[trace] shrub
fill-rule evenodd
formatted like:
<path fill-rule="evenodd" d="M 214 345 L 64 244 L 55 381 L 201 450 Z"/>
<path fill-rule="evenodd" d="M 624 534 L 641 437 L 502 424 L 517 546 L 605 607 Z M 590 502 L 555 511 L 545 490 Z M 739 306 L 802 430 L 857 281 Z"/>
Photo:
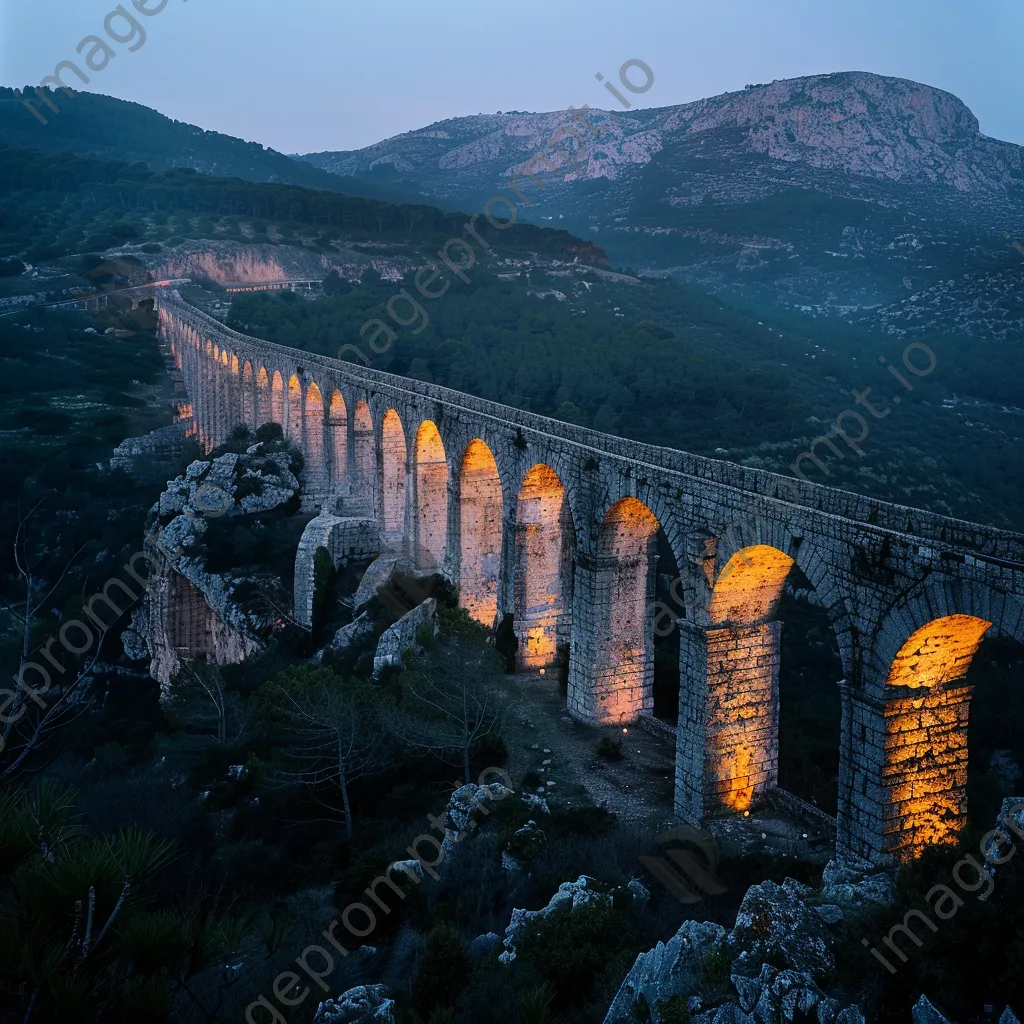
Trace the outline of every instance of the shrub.
<path fill-rule="evenodd" d="M 419 1013 L 429 1016 L 437 1011 L 454 1006 L 471 973 L 471 963 L 458 931 L 449 925 L 441 923 L 428 934 L 425 947 L 412 987 L 413 1004 Z"/>
<path fill-rule="evenodd" d="M 606 760 L 613 761 L 618 761 L 623 759 L 621 740 L 613 740 L 608 736 L 603 736 L 599 741 L 596 747 L 596 751 L 598 756 Z"/>

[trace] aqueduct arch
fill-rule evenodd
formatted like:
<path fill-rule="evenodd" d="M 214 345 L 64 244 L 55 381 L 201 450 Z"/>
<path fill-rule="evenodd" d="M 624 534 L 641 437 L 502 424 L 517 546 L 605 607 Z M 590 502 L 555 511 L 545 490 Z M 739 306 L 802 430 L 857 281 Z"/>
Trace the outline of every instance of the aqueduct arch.
<path fill-rule="evenodd" d="M 302 387 L 297 375 L 292 374 L 288 381 L 286 396 L 286 415 L 285 436 L 296 444 L 300 449 L 304 451 L 303 432 L 303 398 Z"/>
<path fill-rule="evenodd" d="M 323 398 L 318 385 L 311 381 L 306 390 L 303 413 L 304 441 L 303 449 L 305 456 L 307 471 L 307 476 L 311 478 L 317 491 L 322 492 L 328 484 L 325 472 L 324 449 L 324 433 L 325 427 Z"/>
<path fill-rule="evenodd" d="M 712 806 L 723 806 L 740 811 L 748 810 L 754 796 L 776 786 L 778 769 L 779 658 L 780 624 L 773 616 L 794 559 L 772 546 L 757 544 L 735 552 L 717 577 L 711 596 L 707 642 L 708 744 L 706 777 Z"/>
<path fill-rule="evenodd" d="M 514 628 L 518 643 L 517 655 L 519 667 L 528 670 L 545 669 L 555 664 L 560 646 L 568 646 L 572 611 L 574 528 L 565 488 L 555 471 L 547 464 L 536 464 L 527 472 L 517 497 L 515 540 Z"/>
<path fill-rule="evenodd" d="M 383 543 L 392 550 L 401 550 L 405 540 L 405 491 L 407 448 L 405 433 L 398 413 L 393 409 L 387 409 L 382 419 L 381 438 L 380 496 L 381 500 L 380 517 Z"/>
<path fill-rule="evenodd" d="M 355 490 L 372 509 L 372 496 L 375 491 L 375 450 L 373 421 L 369 406 L 365 400 L 360 400 L 356 403 L 353 419 L 354 481 Z"/>
<path fill-rule="evenodd" d="M 474 619 L 486 626 L 495 626 L 498 613 L 503 531 L 502 517 L 503 511 L 502 485 L 494 455 L 484 441 L 476 437 L 467 447 L 462 458 L 459 477 L 459 538 L 460 564 L 459 575 L 460 603 Z"/>
<path fill-rule="evenodd" d="M 286 424 L 285 418 L 284 387 L 283 380 L 280 371 L 275 369 L 271 381 L 271 420 L 280 425 L 284 431 Z"/>
<path fill-rule="evenodd" d="M 413 450 L 413 478 L 414 482 L 412 539 L 415 564 L 421 568 L 440 567 L 444 565 L 447 539 L 448 491 L 449 473 L 445 449 L 436 425 L 432 420 L 424 420 L 418 428 Z"/>
<path fill-rule="evenodd" d="M 341 488 L 348 480 L 348 420 L 346 404 L 340 391 L 336 389 L 331 394 L 328 416 L 328 425 L 331 457 L 330 462 L 331 471 L 330 476 L 331 482 L 335 489 Z"/>

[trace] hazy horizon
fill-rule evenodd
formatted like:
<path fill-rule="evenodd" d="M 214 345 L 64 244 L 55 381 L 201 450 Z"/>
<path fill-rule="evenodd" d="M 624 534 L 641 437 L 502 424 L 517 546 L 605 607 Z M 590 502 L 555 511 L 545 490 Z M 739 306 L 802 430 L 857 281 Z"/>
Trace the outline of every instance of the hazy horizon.
<path fill-rule="evenodd" d="M 908 79 L 955 94 L 975 113 L 985 135 L 1024 145 L 1024 124 L 1014 46 L 1024 30 L 1024 11 L 1003 0 L 993 0 L 964 9 L 949 0 L 940 2 L 867 0 L 856 11 L 821 10 L 809 0 L 787 0 L 769 12 L 743 0 L 680 7 L 669 0 L 634 0 L 625 19 L 620 5 L 605 1 L 560 7 L 528 0 L 513 14 L 456 0 L 440 15 L 403 0 L 387 7 L 354 6 L 344 10 L 327 0 L 305 0 L 281 15 L 279 6 L 266 0 L 224 0 L 216 7 L 180 0 L 136 0 L 154 14 L 146 18 L 126 4 L 147 35 L 142 45 L 110 43 L 116 56 L 82 88 L 147 105 L 175 119 L 293 153 L 357 149 L 447 118 L 509 110 L 559 110 L 582 105 L 621 110 L 595 76 L 617 83 L 619 66 L 628 59 L 644 60 L 656 75 L 653 87 L 643 95 L 629 95 L 635 108 L 671 106 L 742 89 L 746 84 L 846 71 L 861 71 Z M 106 0 L 6 0 L 0 8 L 0 81 L 9 86 L 35 85 L 64 60 L 82 61 L 75 48 L 87 35 L 104 35 L 104 18 L 117 7 Z M 114 29 L 128 35 L 124 21 Z"/>

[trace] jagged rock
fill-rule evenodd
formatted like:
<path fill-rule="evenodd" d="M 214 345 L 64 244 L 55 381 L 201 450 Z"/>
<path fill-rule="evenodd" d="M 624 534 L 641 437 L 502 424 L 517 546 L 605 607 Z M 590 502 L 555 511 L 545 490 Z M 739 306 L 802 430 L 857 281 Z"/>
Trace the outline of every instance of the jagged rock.
<path fill-rule="evenodd" d="M 352 988 L 336 998 L 327 1000 L 319 1004 L 312 1024 L 394 1024 L 394 1001 L 388 997 L 386 988 L 382 985 L 369 985 Z"/>
<path fill-rule="evenodd" d="M 649 1008 L 653 1009 L 659 1001 L 666 1001 L 674 996 L 684 996 L 694 993 L 697 988 L 701 966 L 708 955 L 723 949 L 726 937 L 726 929 L 715 923 L 686 921 L 667 944 L 659 942 L 651 951 L 640 954 L 622 984 L 606 1015 L 604 1024 L 630 1024 L 634 1021 L 633 1004 L 640 1000 L 644 1000 Z"/>
<path fill-rule="evenodd" d="M 471 941 L 468 947 L 468 955 L 474 967 L 478 966 L 501 944 L 501 938 L 497 933 L 489 932 L 478 936 Z"/>
<path fill-rule="evenodd" d="M 332 652 L 339 653 L 360 642 L 373 634 L 374 630 L 374 624 L 368 613 L 363 612 L 353 621 L 337 631 L 328 646 Z"/>
<path fill-rule="evenodd" d="M 834 925 L 840 922 L 844 915 L 842 909 L 834 904 L 818 904 L 812 908 L 826 924 Z"/>
<path fill-rule="evenodd" d="M 767 964 L 763 964 L 760 979 L 761 985 L 756 1001 L 752 1008 L 753 1015 L 758 1024 L 791 1024 L 798 1014 L 805 1020 L 824 995 L 811 978 L 804 973 L 786 970 L 779 971 Z M 745 1008 L 742 997 L 739 1005 Z"/>
<path fill-rule="evenodd" d="M 650 893 L 637 879 L 631 879 L 627 886 L 633 900 L 633 909 L 639 913 L 645 909 L 650 899 Z"/>
<path fill-rule="evenodd" d="M 381 555 L 372 562 L 365 571 L 353 598 L 353 612 L 357 613 L 364 609 L 371 599 L 375 596 L 378 589 L 388 583 L 393 574 L 403 561 L 398 555 L 388 553 Z"/>
<path fill-rule="evenodd" d="M 1007 1006 L 1004 1010 L 999 1019 L 998 1024 L 1020 1024 L 1020 1022 L 1010 1006 Z"/>
<path fill-rule="evenodd" d="M 526 824 L 515 832 L 509 842 L 509 854 L 513 859 L 529 861 L 539 855 L 546 845 L 547 837 L 534 820 L 530 819 Z"/>
<path fill-rule="evenodd" d="M 911 1013 L 913 1024 L 952 1024 L 934 1005 L 923 993 L 913 1007 Z"/>
<path fill-rule="evenodd" d="M 506 929 L 503 943 L 505 950 L 498 958 L 504 965 L 513 962 L 516 957 L 515 940 L 517 935 L 530 921 L 548 916 L 553 913 L 570 911 L 579 906 L 599 900 L 611 900 L 612 888 L 588 876 L 582 875 L 574 882 L 562 883 L 547 905 L 539 910 L 531 911 L 518 908 L 513 909 L 510 922 Z"/>
<path fill-rule="evenodd" d="M 502 783 L 491 783 L 486 785 L 467 784 L 456 789 L 449 800 L 443 819 L 446 831 L 442 844 L 442 848 L 446 858 L 452 854 L 461 837 L 474 831 L 476 827 L 472 815 L 480 808 L 487 808 L 492 801 L 504 799 L 510 792 Z"/>
<path fill-rule="evenodd" d="M 738 911 L 735 925 L 729 937 L 729 946 L 736 956 L 739 973 L 746 974 L 745 966 L 768 962 L 784 964 L 786 968 L 816 977 L 830 972 L 836 966 L 830 938 L 820 917 L 802 900 L 814 891 L 788 877 L 781 886 L 771 881 L 765 881 L 748 889 Z"/>
<path fill-rule="evenodd" d="M 869 902 L 888 907 L 895 902 L 895 888 L 893 880 L 888 874 L 878 871 L 876 867 L 867 862 L 856 864 L 831 860 L 824 868 L 820 893 L 822 900 L 844 907 L 860 906 Z"/>
<path fill-rule="evenodd" d="M 550 808 L 545 798 L 532 793 L 522 793 L 520 796 L 521 800 L 526 803 L 531 810 L 537 810 L 546 815 L 550 815 Z"/>
<path fill-rule="evenodd" d="M 401 666 L 403 651 L 411 648 L 417 651 L 416 635 L 420 627 L 435 619 L 437 603 L 435 598 L 428 598 L 418 606 L 405 614 L 381 635 L 374 658 L 373 673 L 375 679 L 385 667 Z M 435 633 L 437 628 L 436 621 L 434 627 Z"/>

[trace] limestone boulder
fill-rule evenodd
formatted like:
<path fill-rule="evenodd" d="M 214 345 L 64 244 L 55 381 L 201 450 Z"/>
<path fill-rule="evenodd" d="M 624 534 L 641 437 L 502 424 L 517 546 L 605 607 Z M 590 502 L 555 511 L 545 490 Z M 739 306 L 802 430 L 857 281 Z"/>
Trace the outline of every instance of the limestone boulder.
<path fill-rule="evenodd" d="M 313 1019 L 313 1024 L 395 1024 L 394 1001 L 388 997 L 386 988 L 382 985 L 368 985 L 352 988 L 336 998 L 330 999 L 320 1003 Z"/>
<path fill-rule="evenodd" d="M 923 992 L 912 1009 L 911 1014 L 913 1024 L 952 1024 L 949 1020 L 936 1008 Z"/>
<path fill-rule="evenodd" d="M 831 938 L 823 921 L 804 900 L 815 891 L 792 879 L 787 879 L 781 886 L 769 880 L 751 887 L 744 896 L 728 941 L 739 974 L 746 976 L 759 973 L 761 963 L 782 964 L 787 969 L 817 977 L 826 975 L 834 969 L 835 963 Z"/>
<path fill-rule="evenodd" d="M 892 905 L 895 900 L 895 887 L 893 879 L 889 874 L 879 871 L 869 863 L 858 864 L 842 863 L 832 860 L 825 866 L 820 893 L 821 900 L 842 908 L 853 908 L 874 904 L 885 907 Z"/>
<path fill-rule="evenodd" d="M 708 956 L 723 951 L 727 933 L 722 926 L 708 922 L 687 921 L 667 943 L 660 942 L 648 952 L 640 954 L 622 984 L 605 1017 L 605 1024 L 630 1024 L 634 1021 L 633 1006 L 639 1002 L 653 1012 L 658 1002 L 667 1001 L 675 996 L 684 997 L 696 993 L 702 967 Z"/>
<path fill-rule="evenodd" d="M 419 605 L 408 612 L 386 630 L 380 638 L 374 658 L 373 674 L 376 679 L 386 667 L 401 667 L 404 652 L 411 649 L 418 652 L 422 649 L 416 641 L 417 634 L 421 627 L 431 624 L 436 634 L 437 626 L 436 619 L 437 603 L 435 598 L 428 598 Z"/>

